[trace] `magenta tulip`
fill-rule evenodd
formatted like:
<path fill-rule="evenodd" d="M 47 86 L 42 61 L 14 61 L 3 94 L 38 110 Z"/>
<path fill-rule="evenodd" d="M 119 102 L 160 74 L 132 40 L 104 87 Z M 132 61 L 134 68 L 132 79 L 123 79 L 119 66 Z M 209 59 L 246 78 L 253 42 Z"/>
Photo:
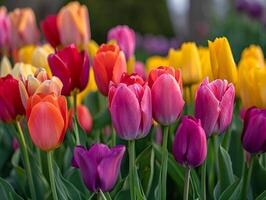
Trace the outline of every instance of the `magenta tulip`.
<path fill-rule="evenodd" d="M 7 9 L 3 6 L 1 7 L 0 8 L 0 30 L 1 28 L 0 35 L 0 48 L 3 48 L 8 49 L 10 46 L 10 40 L 11 30 L 10 21 L 7 13 Z"/>
<path fill-rule="evenodd" d="M 134 55 L 135 48 L 136 44 L 135 34 L 134 30 L 130 29 L 128 26 L 124 25 L 119 25 L 109 30 L 108 35 L 108 40 L 115 40 L 118 44 L 120 48 L 125 54 L 127 59 Z"/>
<path fill-rule="evenodd" d="M 242 135 L 242 144 L 245 150 L 250 153 L 256 153 L 265 152 L 266 150 L 266 109 L 261 109 L 253 107 L 252 107 L 245 113 L 244 122 L 244 127 Z"/>
<path fill-rule="evenodd" d="M 116 182 L 120 169 L 121 162 L 124 156 L 125 148 L 123 145 L 118 145 L 110 149 L 104 144 L 94 144 L 88 151 L 84 147 L 80 146 L 75 147 L 74 154 L 72 162 L 72 166 L 77 167 L 75 168 L 80 168 L 81 175 L 86 186 L 91 192 L 95 192 L 99 189 L 105 192 L 109 191 L 112 189 Z"/>
<path fill-rule="evenodd" d="M 177 130 L 176 133 L 174 140 L 173 147 L 173 154 L 176 161 L 182 165 L 186 165 L 192 167 L 196 167 L 202 164 L 206 158 L 207 152 L 207 142 L 206 135 L 203 128 L 202 128 L 200 120 L 194 118 L 189 116 L 182 117 L 182 121 Z"/>
<path fill-rule="evenodd" d="M 184 101 L 182 95 L 182 85 L 181 70 L 175 70 L 171 67 L 159 67 L 159 68 L 152 70 L 149 75 L 148 80 L 149 85 L 151 89 L 152 99 L 152 104 L 153 116 L 156 121 L 163 125 L 168 125 L 175 122 L 179 117 L 184 105 Z"/>
<path fill-rule="evenodd" d="M 201 120 L 202 125 L 208 137 L 214 133 L 223 133 L 230 124 L 232 120 L 233 108 L 234 107 L 235 89 L 232 83 L 228 83 L 226 80 L 222 80 L 218 79 L 213 81 L 209 83 L 208 78 L 206 78 L 201 84 L 199 88 L 196 93 L 195 104 L 195 117 Z"/>
<path fill-rule="evenodd" d="M 112 122 L 118 136 L 123 139 L 127 140 L 131 140 L 145 137 L 148 133 L 151 127 L 152 123 L 152 114 L 151 93 L 150 89 L 140 76 L 135 74 L 131 75 L 124 73 L 121 78 L 121 82 L 118 84 L 111 83 L 108 96 L 109 105 L 109 109 L 111 114 Z"/>
<path fill-rule="evenodd" d="M 79 92 L 83 91 L 84 90 L 86 86 L 88 81 L 90 64 L 89 63 L 89 58 L 86 52 L 84 51 L 83 51 L 79 53 L 77 47 L 76 49 L 75 45 L 70 45 L 57 52 L 54 54 L 49 55 L 48 60 L 51 70 L 54 76 L 56 76 L 62 81 L 63 85 L 62 94 L 68 96 L 75 90 Z"/>

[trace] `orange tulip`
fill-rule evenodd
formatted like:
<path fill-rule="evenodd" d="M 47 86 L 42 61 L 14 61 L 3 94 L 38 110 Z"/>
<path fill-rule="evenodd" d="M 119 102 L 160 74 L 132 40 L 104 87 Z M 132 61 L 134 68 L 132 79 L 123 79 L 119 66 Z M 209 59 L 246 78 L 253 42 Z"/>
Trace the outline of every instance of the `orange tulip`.
<path fill-rule="evenodd" d="M 27 116 L 29 132 L 32 140 L 34 144 L 42 150 L 47 151 L 54 149 L 60 146 L 64 138 L 68 124 L 68 115 L 67 102 L 64 96 L 57 96 L 53 94 L 46 95 L 42 94 L 36 94 L 29 98 L 27 102 L 26 116 Z"/>

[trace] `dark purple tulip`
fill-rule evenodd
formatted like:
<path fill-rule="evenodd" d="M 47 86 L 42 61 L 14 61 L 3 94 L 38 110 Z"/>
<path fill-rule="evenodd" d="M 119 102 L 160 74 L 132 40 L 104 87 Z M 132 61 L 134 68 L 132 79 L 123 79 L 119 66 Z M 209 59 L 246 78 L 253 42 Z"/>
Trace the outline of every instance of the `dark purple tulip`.
<path fill-rule="evenodd" d="M 48 60 L 50 67 L 51 70 L 53 75 L 58 77 L 62 82 L 63 84 L 62 94 L 66 96 L 72 95 L 71 94 L 71 92 L 76 89 L 80 92 L 84 90 L 87 84 L 89 77 L 89 70 L 90 66 L 89 62 L 89 58 L 86 52 L 84 51 L 83 51 L 79 53 L 77 48 L 76 48 L 74 44 L 72 44 L 53 54 L 49 55 Z"/>
<path fill-rule="evenodd" d="M 189 116 L 184 116 L 181 123 L 178 128 L 174 139 L 173 148 L 173 154 L 176 161 L 182 165 L 187 165 L 191 167 L 196 167 L 202 164 L 206 158 L 207 152 L 207 142 L 206 135 L 203 128 L 202 128 L 200 120 L 197 119 Z"/>
<path fill-rule="evenodd" d="M 242 144 L 245 150 L 250 153 L 254 153 L 265 152 L 266 150 L 266 109 L 261 109 L 253 107 L 252 106 L 245 114 L 244 123 L 244 127 L 242 135 Z"/>
<path fill-rule="evenodd" d="M 262 7 L 261 3 L 255 1 L 251 3 L 250 3 L 248 7 L 248 10 L 247 11 L 250 16 L 258 19 L 262 16 L 263 12 L 263 5 Z"/>
<path fill-rule="evenodd" d="M 95 144 L 88 150 L 81 146 L 77 146 L 74 150 L 74 154 L 72 162 L 72 166 L 80 169 L 81 175 L 86 186 L 91 192 L 95 192 L 99 189 L 105 192 L 110 191 L 115 184 L 120 170 L 121 161 L 124 155 L 125 150 L 125 146 L 121 145 L 118 145 L 110 149 L 104 144 Z"/>

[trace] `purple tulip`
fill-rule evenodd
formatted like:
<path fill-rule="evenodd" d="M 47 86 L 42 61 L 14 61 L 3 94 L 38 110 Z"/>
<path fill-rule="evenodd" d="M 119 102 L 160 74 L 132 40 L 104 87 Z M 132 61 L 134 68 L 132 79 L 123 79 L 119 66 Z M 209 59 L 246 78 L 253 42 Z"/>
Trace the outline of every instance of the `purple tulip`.
<path fill-rule="evenodd" d="M 206 158 L 207 152 L 207 141 L 205 133 L 203 128 L 202 128 L 200 120 L 194 118 L 189 116 L 182 117 L 182 121 L 177 130 L 176 133 L 173 144 L 173 154 L 176 161 L 182 165 L 187 165 L 191 167 L 196 167 L 202 164 Z"/>
<path fill-rule="evenodd" d="M 115 40 L 118 44 L 120 48 L 125 54 L 127 59 L 134 55 L 135 48 L 136 44 L 136 38 L 134 30 L 125 25 L 119 25 L 109 30 L 107 38 L 108 38 L 108 41 L 113 40 Z"/>
<path fill-rule="evenodd" d="M 150 89 L 140 76 L 136 74 L 128 75 L 124 73 L 121 78 L 121 82 L 118 84 L 111 83 L 108 96 L 109 105 L 109 109 L 111 114 L 112 122 L 118 136 L 123 139 L 128 140 L 138 139 L 145 137 L 148 133 L 151 127 L 152 123 L 152 112 L 151 93 Z"/>
<path fill-rule="evenodd" d="M 195 103 L 195 117 L 201 120 L 202 125 L 208 137 L 215 132 L 218 133 L 223 133 L 230 124 L 232 120 L 233 111 L 234 103 L 235 91 L 234 87 L 232 83 L 228 83 L 226 80 L 222 80 L 218 79 L 213 81 L 209 83 L 208 78 L 206 78 L 201 84 L 196 94 Z"/>
<path fill-rule="evenodd" d="M 245 113 L 244 122 L 244 127 L 242 135 L 242 144 L 245 150 L 250 153 L 254 153 L 265 152 L 266 150 L 266 109 L 261 109 L 253 107 L 252 107 Z"/>
<path fill-rule="evenodd" d="M 149 85 L 151 89 L 152 97 L 152 106 L 153 116 L 156 121 L 163 125 L 168 125 L 175 122 L 179 117 L 184 105 L 184 101 L 182 95 L 182 85 L 181 70 L 175 70 L 171 67 L 159 67 L 159 68 L 152 70 L 149 75 L 148 80 Z"/>
<path fill-rule="evenodd" d="M 120 170 L 121 161 L 123 157 L 126 148 L 122 145 L 118 145 L 110 149 L 104 144 L 95 144 L 88 150 L 81 146 L 77 146 L 74 150 L 74 154 L 72 162 L 72 166 L 80 169 L 81 175 L 86 186 L 91 192 L 95 192 L 99 189 L 105 192 L 110 191 L 115 184 Z"/>
<path fill-rule="evenodd" d="M 0 48 L 9 48 L 10 46 L 10 35 L 11 29 L 9 17 L 8 17 L 6 8 L 4 7 L 0 7 L 0 38 Z"/>
<path fill-rule="evenodd" d="M 263 9 L 264 9 L 262 4 L 258 2 L 254 1 L 255 2 L 250 3 L 248 7 L 248 10 L 247 11 L 250 16 L 254 18 L 258 18 L 257 19 L 261 18 L 263 13 Z"/>

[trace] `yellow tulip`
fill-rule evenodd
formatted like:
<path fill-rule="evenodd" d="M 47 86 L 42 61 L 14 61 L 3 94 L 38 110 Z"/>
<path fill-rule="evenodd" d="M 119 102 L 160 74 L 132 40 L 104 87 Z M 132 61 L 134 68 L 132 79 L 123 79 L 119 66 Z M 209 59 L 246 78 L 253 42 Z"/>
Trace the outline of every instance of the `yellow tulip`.
<path fill-rule="evenodd" d="M 212 67 L 211 69 L 210 54 L 209 49 L 205 47 L 199 47 L 198 50 L 200 58 L 201 63 L 202 79 L 206 78 L 207 77 L 208 77 L 210 82 L 211 81 L 213 80 Z"/>
<path fill-rule="evenodd" d="M 6 56 L 3 56 L 2 61 L 1 59 L 0 70 L 0 77 L 6 76 L 6 75 L 11 73 L 12 69 L 11 64 L 9 60 Z"/>
<path fill-rule="evenodd" d="M 226 79 L 226 80 L 235 84 L 237 83 L 237 70 L 229 43 L 227 39 L 228 38 L 223 37 L 221 38 L 216 38 L 213 42 L 209 41 L 208 43 L 210 52 L 210 56 L 212 69 L 214 79 Z"/>
<path fill-rule="evenodd" d="M 18 61 L 21 62 L 25 63 L 26 64 L 32 64 L 32 56 L 34 51 L 36 47 L 37 46 L 31 45 L 27 45 L 29 46 L 25 46 L 19 49 L 18 56 Z"/>
<path fill-rule="evenodd" d="M 167 58 L 160 56 L 153 56 L 149 57 L 146 61 L 146 69 L 148 74 L 151 70 L 156 68 L 160 66 L 169 66 L 169 62 L 168 58 Z"/>
<path fill-rule="evenodd" d="M 20 62 L 21 63 L 16 63 L 13 69 L 12 70 L 11 74 L 17 79 L 22 79 L 23 81 L 26 80 L 29 75 L 30 75 L 34 76 L 34 74 L 36 70 L 37 69 L 33 66 L 29 64 L 27 64 Z"/>
<path fill-rule="evenodd" d="M 260 66 L 264 66 L 264 55 L 262 50 L 260 46 L 254 45 L 250 45 L 249 47 L 245 48 L 242 52 L 241 56 L 241 60 L 247 58 L 251 57 L 255 59 L 259 62 Z"/>
<path fill-rule="evenodd" d="M 88 52 L 90 57 L 93 58 L 97 51 L 99 47 L 97 43 L 93 40 L 90 40 L 87 46 Z"/>
<path fill-rule="evenodd" d="M 175 68 L 175 69 L 180 68 L 181 63 L 181 59 L 182 55 L 181 50 L 175 50 L 172 48 L 171 48 L 168 53 L 169 65 Z"/>
<path fill-rule="evenodd" d="M 132 56 L 128 59 L 127 64 L 127 72 L 130 74 L 134 72 L 135 66 L 135 58 L 136 57 Z"/>

